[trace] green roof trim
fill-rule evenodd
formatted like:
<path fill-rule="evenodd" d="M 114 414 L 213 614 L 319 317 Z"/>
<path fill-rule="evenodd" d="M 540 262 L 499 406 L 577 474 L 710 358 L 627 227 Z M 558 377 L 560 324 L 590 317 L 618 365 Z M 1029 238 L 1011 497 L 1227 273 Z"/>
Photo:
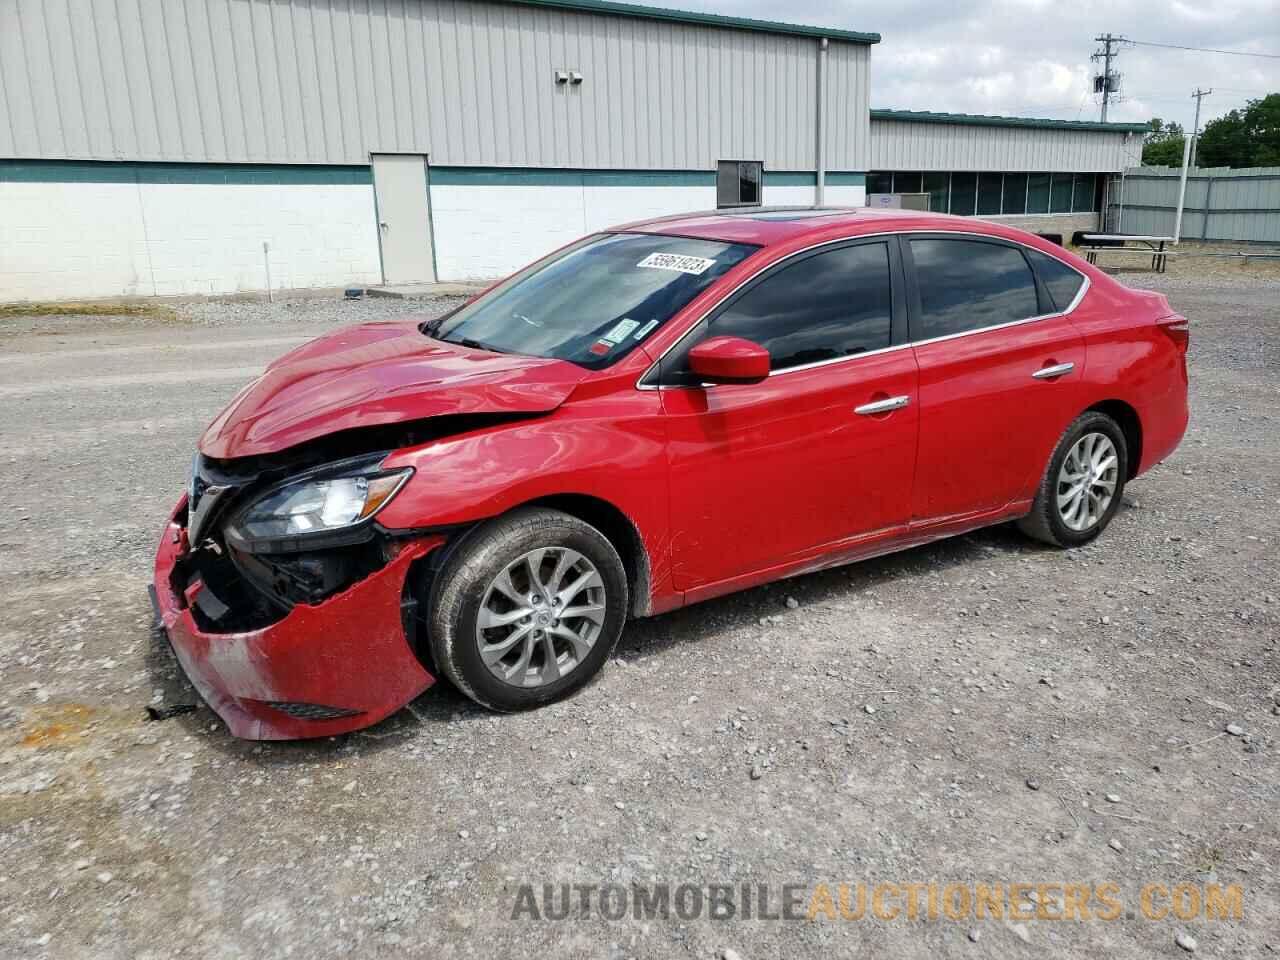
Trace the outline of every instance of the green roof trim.
<path fill-rule="evenodd" d="M 508 0 L 523 5 L 659 20 L 785 35 L 819 37 L 870 45 L 881 42 L 880 34 L 761 20 L 619 2 L 612 0 Z"/>
<path fill-rule="evenodd" d="M 1144 123 L 1108 123 L 1092 121 L 1075 121 L 1040 118 L 1010 117 L 886 109 L 871 109 L 870 114 L 872 120 L 885 120 L 979 126 L 999 126 L 1113 132 L 1148 132 L 1151 125 Z"/>

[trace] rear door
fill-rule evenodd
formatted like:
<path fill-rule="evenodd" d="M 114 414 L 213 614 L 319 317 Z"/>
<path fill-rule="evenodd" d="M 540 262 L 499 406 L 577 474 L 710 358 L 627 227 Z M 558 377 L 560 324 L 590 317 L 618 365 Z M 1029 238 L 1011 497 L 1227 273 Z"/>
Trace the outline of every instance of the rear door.
<path fill-rule="evenodd" d="M 690 590 L 803 559 L 856 536 L 906 527 L 916 443 L 916 368 L 910 347 L 905 342 L 905 300 L 896 240 L 881 238 L 824 247 L 783 260 L 729 299 L 664 357 L 659 369 L 668 431 L 675 587 Z M 709 336 L 742 336 L 770 350 L 773 373 L 761 383 L 702 386 L 691 377 L 686 362 L 688 350 Z"/>
<path fill-rule="evenodd" d="M 914 522 L 944 521 L 995 511 L 1030 496 L 1062 431 L 1082 410 L 1085 342 L 1064 313 L 1058 310 L 1020 245 L 979 235 L 909 234 L 903 237 L 904 262 L 909 280 L 910 326 L 920 378 L 920 440 L 913 508 Z"/>

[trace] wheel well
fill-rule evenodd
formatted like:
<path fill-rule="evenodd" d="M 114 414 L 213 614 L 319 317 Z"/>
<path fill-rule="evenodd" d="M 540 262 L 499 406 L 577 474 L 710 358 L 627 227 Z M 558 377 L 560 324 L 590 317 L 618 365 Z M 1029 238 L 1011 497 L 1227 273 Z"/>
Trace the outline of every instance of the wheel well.
<path fill-rule="evenodd" d="M 522 506 L 544 506 L 572 515 L 598 529 L 610 542 L 617 551 L 625 569 L 632 600 L 631 609 L 634 616 L 646 616 L 650 606 L 650 572 L 647 552 L 637 529 L 625 513 L 609 502 L 593 496 L 580 494 L 563 494 L 537 499 Z"/>
<path fill-rule="evenodd" d="M 1093 405 L 1089 410 L 1103 413 L 1115 420 L 1123 432 L 1128 450 L 1128 475 L 1126 479 L 1131 479 L 1136 475 L 1141 459 L 1142 432 L 1141 423 L 1137 413 L 1132 406 L 1121 400 L 1109 400 Z"/>

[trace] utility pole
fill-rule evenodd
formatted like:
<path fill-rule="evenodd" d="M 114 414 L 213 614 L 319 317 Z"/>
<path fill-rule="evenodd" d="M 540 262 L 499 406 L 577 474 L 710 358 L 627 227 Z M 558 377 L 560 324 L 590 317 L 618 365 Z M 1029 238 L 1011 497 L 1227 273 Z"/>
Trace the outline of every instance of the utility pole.
<path fill-rule="evenodd" d="M 1101 121 L 1106 123 L 1110 96 L 1115 88 L 1111 66 L 1113 58 L 1118 55 L 1118 51 L 1112 48 L 1122 42 L 1124 38 L 1107 34 L 1095 37 L 1095 41 L 1102 44 L 1102 49 L 1095 52 L 1091 59 L 1095 60 L 1102 59 L 1104 68 L 1101 79 L 1101 92 L 1103 97 L 1101 108 Z M 1098 83 L 1095 79 L 1095 89 Z"/>
<path fill-rule="evenodd" d="M 1197 102 L 1189 155 L 1190 159 L 1190 164 L 1194 167 L 1196 160 L 1196 149 L 1198 144 L 1199 120 L 1201 105 L 1201 101 L 1203 97 L 1212 93 L 1212 89 L 1206 90 L 1202 90 L 1197 87 L 1196 91 L 1191 95 Z"/>

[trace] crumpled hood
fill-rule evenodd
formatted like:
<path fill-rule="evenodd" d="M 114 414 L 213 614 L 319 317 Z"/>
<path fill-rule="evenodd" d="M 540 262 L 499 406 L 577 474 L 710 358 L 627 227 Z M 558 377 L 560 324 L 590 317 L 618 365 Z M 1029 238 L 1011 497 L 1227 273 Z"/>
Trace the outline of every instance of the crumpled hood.
<path fill-rule="evenodd" d="M 207 428 L 198 445 L 205 456 L 222 459 L 271 453 L 339 431 L 450 414 L 535 413 L 550 411 L 563 403 L 588 371 L 565 361 L 472 350 L 426 337 L 418 328 L 420 320 L 359 324 L 308 342 L 272 363 L 263 374 L 240 392 Z"/>

